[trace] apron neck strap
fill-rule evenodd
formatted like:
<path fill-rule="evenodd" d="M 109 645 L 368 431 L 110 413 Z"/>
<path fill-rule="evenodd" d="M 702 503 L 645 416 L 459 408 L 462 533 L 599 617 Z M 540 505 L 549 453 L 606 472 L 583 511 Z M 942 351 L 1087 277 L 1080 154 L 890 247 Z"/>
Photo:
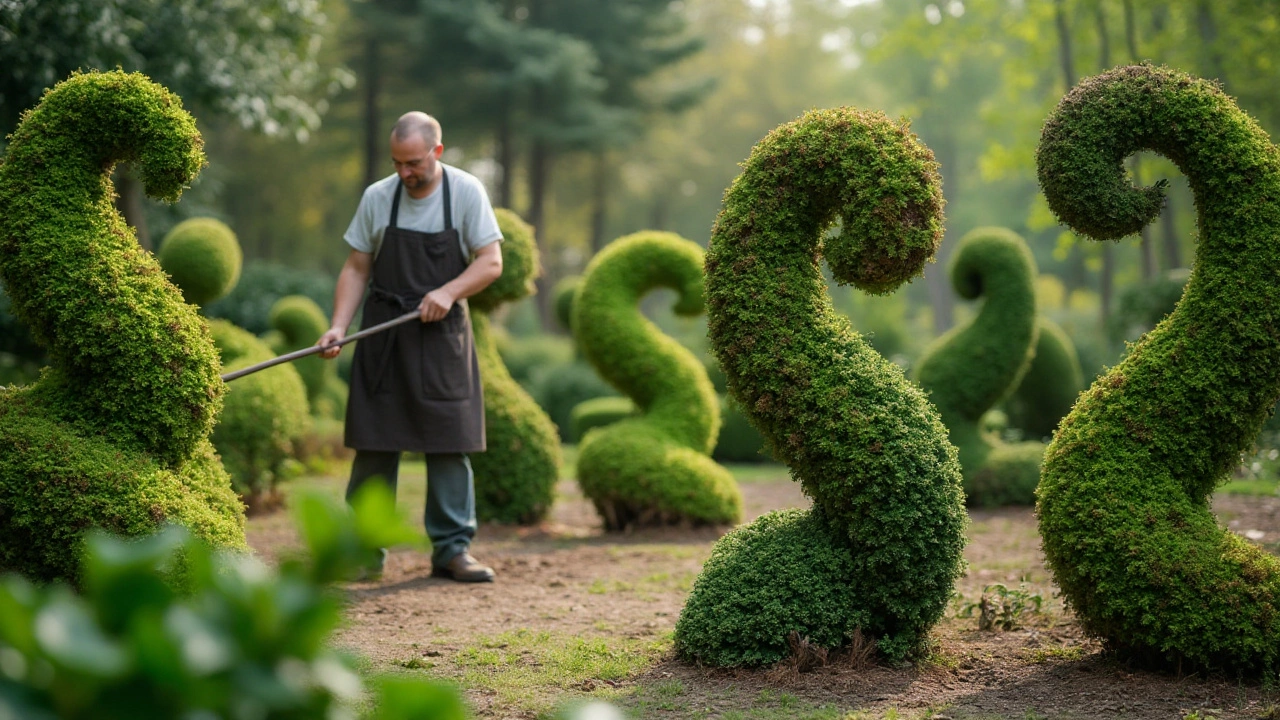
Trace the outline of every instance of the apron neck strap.
<path fill-rule="evenodd" d="M 450 185 L 447 172 L 442 164 L 441 168 L 442 180 L 442 193 L 444 225 L 446 231 L 453 229 Z M 389 223 L 389 227 L 396 227 L 397 223 L 401 194 L 403 190 L 403 180 L 398 180 L 396 189 L 394 193 Z"/>

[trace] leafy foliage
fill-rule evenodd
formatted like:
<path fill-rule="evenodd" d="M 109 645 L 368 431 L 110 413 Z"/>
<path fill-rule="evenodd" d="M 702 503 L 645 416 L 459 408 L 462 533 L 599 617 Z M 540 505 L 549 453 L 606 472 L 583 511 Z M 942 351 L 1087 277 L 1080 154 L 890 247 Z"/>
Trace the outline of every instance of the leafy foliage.
<path fill-rule="evenodd" d="M 1280 153 L 1261 129 L 1214 84 L 1168 68 L 1131 65 L 1085 80 L 1069 92 L 1045 123 L 1037 158 L 1040 182 L 1052 211 L 1075 230 L 1099 241 L 1133 234 L 1160 212 L 1164 183 L 1134 189 L 1121 162 L 1134 151 L 1151 150 L 1170 158 L 1186 175 L 1196 197 L 1201 234 L 1190 280 L 1176 310 L 1135 344 L 1122 362 L 1092 384 L 1060 426 L 1046 456 L 1036 509 L 1049 568 L 1084 628 L 1116 650 L 1134 657 L 1271 675 L 1280 667 L 1280 560 L 1219 526 L 1209 509 L 1209 495 L 1250 446 L 1280 393 L 1280 342 L 1272 330 L 1280 291 L 1274 270 L 1280 258 L 1274 239 L 1280 224 Z"/>
<path fill-rule="evenodd" d="M 315 302 L 327 316 L 331 313 L 335 281 L 332 274 L 319 271 L 310 271 L 270 262 L 252 260 L 247 262 L 237 282 L 226 295 L 202 308 L 203 315 L 210 318 L 222 318 L 259 336 L 272 331 L 271 310 L 280 299 L 292 295 L 303 295 Z"/>
<path fill-rule="evenodd" d="M 185 301 L 201 307 L 223 296 L 235 286 L 239 278 L 243 257 L 239 243 L 233 231 L 219 220 L 207 217 L 189 219 L 178 224 L 166 235 L 157 254 L 157 259 L 175 284 L 182 289 Z"/>
<path fill-rule="evenodd" d="M 179 523 L 213 545 L 243 547 L 242 510 L 207 440 L 224 393 L 213 343 L 193 307 L 185 305 L 152 256 L 142 250 L 112 204 L 111 168 L 119 161 L 135 163 L 150 195 L 174 202 L 204 163 L 200 136 L 178 98 L 140 74 L 110 73 L 76 74 L 47 93 L 13 134 L 0 173 L 0 273 L 15 313 L 49 354 L 51 365 L 36 384 L 0 393 L 0 567 L 42 579 L 74 577 L 77 538 L 92 525 L 127 535 L 146 534 L 168 519 Z"/>
<path fill-rule="evenodd" d="M 976 602 L 966 604 L 956 616 L 962 618 L 971 618 L 977 613 L 979 629 L 988 631 L 1001 630 L 1009 631 L 1018 627 L 1021 618 L 1026 612 L 1039 613 L 1043 602 L 1043 597 L 1038 593 L 1032 593 L 1023 582 L 1017 589 L 1011 590 L 1000 582 L 984 587 L 980 599 Z"/>
<path fill-rule="evenodd" d="M 832 648 L 844 644 L 849 625 L 876 639 L 880 654 L 897 662 L 923 649 L 929 628 L 942 616 L 960 570 L 965 520 L 957 459 L 936 412 L 897 367 L 877 354 L 832 307 L 818 259 L 825 255 L 835 277 L 875 293 L 887 293 L 920 271 L 941 242 L 943 198 L 933 155 L 904 126 L 878 113 L 844 108 L 811 112 L 774 130 L 754 148 L 740 176 L 729 189 L 705 259 L 710 339 L 732 393 L 776 457 L 787 464 L 815 505 L 807 522 L 833 539 L 830 554 L 844 554 L 838 577 L 824 567 L 796 563 L 796 552 L 772 552 L 769 547 L 796 547 L 794 523 L 757 521 L 706 565 L 675 628 L 676 648 L 683 657 L 719 664 L 765 664 L 785 657 L 787 632 L 802 631 Z M 811 598 L 818 588 L 847 602 L 815 619 Z M 812 575 L 804 594 L 795 593 L 794 583 L 763 580 L 748 589 L 747 565 L 765 579 Z M 772 620 L 759 634 L 741 632 L 765 611 Z M 823 237 L 838 216 L 843 220 L 838 234 Z M 758 563 L 735 558 L 758 552 Z"/>
<path fill-rule="evenodd" d="M 607 426 L 626 418 L 638 415 L 638 409 L 629 398 L 617 396 L 605 396 L 584 401 L 573 408 L 572 421 L 574 437 L 581 438 L 591 429 Z"/>
<path fill-rule="evenodd" d="M 273 305 L 270 314 L 270 323 L 279 339 L 271 348 L 277 354 L 284 354 L 314 346 L 329 326 L 327 315 L 313 300 L 303 295 L 290 295 L 282 298 Z M 293 366 L 305 384 L 311 413 L 318 417 L 341 420 L 345 417 L 348 387 L 338 376 L 336 366 L 317 355 L 313 355 L 293 361 Z"/>
<path fill-rule="evenodd" d="M 541 521 L 550 510 L 562 462 L 559 439 L 552 421 L 508 372 L 498 351 L 489 314 L 503 304 L 526 297 L 535 291 L 534 281 L 541 271 L 540 260 L 532 228 L 509 210 L 497 208 L 496 213 L 503 236 L 503 271 L 499 278 L 469 301 L 474 312 L 472 319 L 484 395 L 487 451 L 472 456 L 471 461 L 475 478 L 477 517 L 482 520 L 527 524 Z"/>
<path fill-rule="evenodd" d="M 1035 262 L 1025 242 L 1014 232 L 1000 228 L 978 228 L 961 239 L 949 268 L 953 287 L 960 296 L 969 299 L 985 296 L 986 300 L 974 321 L 952 330 L 935 340 L 916 364 L 916 378 L 937 407 L 959 452 L 968 503 L 975 505 L 1032 504 L 1044 445 L 1032 443 L 1008 446 L 981 431 L 980 422 L 983 415 L 1016 388 L 1030 366 L 1037 341 L 1036 307 L 1034 290 Z"/>
<path fill-rule="evenodd" d="M 680 295 L 675 307 L 677 314 L 694 315 L 702 313 L 702 251 L 696 244 L 670 233 L 640 232 L 614 241 L 590 262 L 573 305 L 572 326 L 584 356 L 606 380 L 633 400 L 641 415 L 590 431 L 581 441 L 578 463 L 578 482 L 602 516 L 607 530 L 676 523 L 736 523 L 741 517 L 741 496 L 732 475 L 709 457 L 721 423 L 715 391 L 701 363 L 690 352 L 665 335 L 639 312 L 638 301 L 654 287 L 672 287 Z"/>
<path fill-rule="evenodd" d="M 328 639 L 341 623 L 341 598 L 324 586 L 372 563 L 378 548 L 419 539 L 394 513 L 394 498 L 380 485 L 357 496 L 355 514 L 314 497 L 303 497 L 297 515 L 311 556 L 286 560 L 275 573 L 255 559 L 238 553 L 215 552 L 181 528 L 170 525 L 143 540 L 118 538 L 96 530 L 87 537 L 83 563 L 83 595 L 76 595 L 63 585 L 40 587 L 16 575 L 0 579 L 0 655 L 0 715 L 33 719 L 102 720 L 232 717 L 320 719 L 351 712 L 365 689 L 352 660 L 331 647 Z M 462 720 L 466 714 L 457 691 L 441 684 L 402 678 L 375 680 L 374 709 L 365 715 L 371 720 Z M 173 583 L 175 568 L 183 568 L 181 585 Z"/>
<path fill-rule="evenodd" d="M 1075 346 L 1060 326 L 1041 315 L 1037 319 L 1037 338 L 1032 362 L 1016 388 L 1004 403 L 1009 424 L 1033 439 L 1048 438 L 1070 410 L 1084 386 L 1083 374 Z"/>

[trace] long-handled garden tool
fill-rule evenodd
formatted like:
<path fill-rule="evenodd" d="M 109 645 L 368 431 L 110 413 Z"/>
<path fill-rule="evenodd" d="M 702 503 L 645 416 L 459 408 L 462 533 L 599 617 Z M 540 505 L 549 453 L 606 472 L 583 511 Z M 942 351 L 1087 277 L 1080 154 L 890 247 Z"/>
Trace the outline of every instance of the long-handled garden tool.
<path fill-rule="evenodd" d="M 355 333 L 327 346 L 313 346 L 288 353 L 257 364 L 236 370 L 222 375 L 221 379 L 226 382 L 281 364 L 319 353 L 327 349 L 344 345 L 419 318 L 419 311 L 415 309 L 398 317 Z"/>

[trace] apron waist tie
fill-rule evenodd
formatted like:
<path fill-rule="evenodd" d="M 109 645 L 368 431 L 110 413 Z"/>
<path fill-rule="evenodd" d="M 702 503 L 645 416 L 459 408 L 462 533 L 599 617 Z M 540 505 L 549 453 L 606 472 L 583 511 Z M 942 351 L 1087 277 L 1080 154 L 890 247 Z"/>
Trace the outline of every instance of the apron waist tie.
<path fill-rule="evenodd" d="M 394 306 L 399 308 L 402 313 L 417 309 L 421 303 L 422 295 L 404 295 L 393 293 L 375 285 L 370 287 L 370 296 L 373 300 Z"/>

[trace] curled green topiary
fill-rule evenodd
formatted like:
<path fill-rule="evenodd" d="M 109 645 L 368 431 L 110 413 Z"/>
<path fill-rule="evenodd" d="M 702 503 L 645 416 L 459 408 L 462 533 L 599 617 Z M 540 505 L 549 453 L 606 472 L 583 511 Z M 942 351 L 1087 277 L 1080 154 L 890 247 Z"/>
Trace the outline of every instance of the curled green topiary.
<path fill-rule="evenodd" d="M 1220 526 L 1209 509 L 1210 495 L 1253 441 L 1280 393 L 1280 335 L 1275 331 L 1280 292 L 1280 154 L 1262 129 L 1214 84 L 1167 68 L 1131 65 L 1083 81 L 1066 96 L 1046 121 L 1037 155 L 1039 181 L 1053 213 L 1077 231 L 1100 241 L 1133 234 L 1159 214 L 1162 186 L 1133 188 L 1122 163 L 1132 153 L 1149 149 L 1170 158 L 1188 177 L 1199 213 L 1200 239 L 1190 281 L 1176 310 L 1134 345 L 1123 361 L 1094 383 L 1062 422 L 1047 452 L 1036 508 L 1047 561 L 1065 597 L 1086 630 L 1115 650 L 1140 658 L 1251 673 L 1275 673 L 1280 663 L 1280 560 Z"/>
<path fill-rule="evenodd" d="M 115 209 L 111 173 L 117 162 L 134 162 L 151 196 L 173 202 L 205 163 L 200 136 L 178 98 L 138 73 L 77 73 L 47 92 L 39 105 L 24 115 L 0 167 L 0 275 L 17 315 L 49 353 L 51 366 L 34 385 L 0 391 L 0 568 L 43 579 L 76 577 L 80 535 L 92 525 L 125 535 L 149 534 L 165 521 L 179 522 L 212 545 L 244 547 L 242 509 L 208 441 L 223 391 L 216 354 L 202 321 L 167 281 L 155 259 L 138 246 L 134 234 Z"/>
<path fill-rule="evenodd" d="M 737 522 L 741 516 L 741 495 L 731 474 L 709 457 L 719 430 L 719 408 L 714 389 L 701 363 L 687 350 L 661 332 L 639 312 L 638 303 L 645 294 L 658 287 L 672 287 L 679 295 L 674 311 L 685 316 L 702 313 L 702 250 L 694 243 L 668 232 L 640 232 L 618 239 L 592 258 L 573 304 L 572 326 L 584 356 L 608 382 L 631 398 L 642 414 L 593 431 L 581 440 L 577 481 L 602 515 L 607 530 L 676 523 L 708 524 Z"/>
<path fill-rule="evenodd" d="M 531 295 L 535 290 L 534 281 L 541 270 L 533 228 L 508 209 L 495 209 L 503 239 L 503 271 L 500 278 L 469 300 L 473 315 L 473 327 L 484 396 L 487 450 L 471 457 L 475 481 L 477 518 L 507 523 L 531 524 L 542 520 L 550 510 L 562 462 L 560 445 L 555 426 L 533 399 L 510 375 L 500 356 L 488 314 L 502 305 Z"/>
<path fill-rule="evenodd" d="M 270 347 L 277 354 L 283 354 L 314 346 L 329 326 L 327 316 L 315 301 L 305 295 L 287 295 L 274 303 L 269 314 L 269 321 L 279 340 Z M 344 420 L 348 391 L 347 384 L 339 378 L 336 365 L 316 355 L 293 361 L 293 366 L 306 386 L 307 398 L 313 416 L 337 420 Z"/>
<path fill-rule="evenodd" d="M 942 234 L 942 193 L 934 157 L 905 126 L 877 113 L 843 108 L 811 112 L 776 129 L 757 145 L 725 197 L 706 259 L 710 339 L 735 399 L 814 502 L 811 513 L 767 516 L 721 541 L 699 577 L 676 626 L 675 643 L 680 656 L 718 665 L 760 665 L 785 658 L 791 631 L 829 648 L 838 647 L 856 630 L 876 638 L 880 654 L 899 661 L 923 649 L 929 629 L 942 616 L 960 570 L 965 522 L 957 455 L 935 410 L 897 366 L 878 355 L 832 307 L 819 261 L 825 255 L 837 279 L 881 294 L 916 275 L 936 250 Z M 823 236 L 837 218 L 843 220 L 838 235 Z"/>
<path fill-rule="evenodd" d="M 1032 363 L 1022 378 L 1017 388 L 1004 404 L 1009 424 L 1021 430 L 1025 436 L 1035 439 L 1042 439 L 1050 437 L 1060 421 L 1070 410 L 1084 387 L 1084 381 L 1079 359 L 1072 341 L 1058 325 L 1042 316 L 1037 319 L 1037 338 Z"/>
<path fill-rule="evenodd" d="M 288 363 L 238 379 L 230 386 L 211 438 L 231 478 L 234 488 L 249 502 L 251 509 L 275 505 L 275 485 L 287 476 L 294 459 L 296 442 L 311 429 L 306 385 L 296 367 Z M 241 253 L 233 233 L 200 231 L 200 224 L 183 229 L 181 223 L 164 240 L 159 258 L 165 270 L 186 298 L 213 302 L 234 288 L 222 279 L 239 277 Z M 210 332 L 224 369 L 230 371 L 271 359 L 276 353 L 264 341 L 224 320 L 208 320 Z M 227 248 L 228 239 L 235 247 L 234 252 Z"/>
<path fill-rule="evenodd" d="M 970 323 L 955 328 L 935 340 L 916 364 L 916 380 L 926 391 L 947 425 L 951 442 L 958 447 L 968 503 L 979 506 L 1033 503 L 1044 446 L 1038 442 L 1007 445 L 980 430 L 981 417 L 1015 389 L 1031 363 L 1037 337 L 1036 309 L 1034 289 L 1035 261 L 1022 237 L 1004 228 L 978 228 L 965 235 L 957 246 L 949 269 L 953 287 L 964 299 L 987 298 L 978 314 Z"/>
<path fill-rule="evenodd" d="M 572 315 L 574 302 L 582 282 L 582 276 L 573 275 L 565 277 L 558 281 L 552 289 L 552 299 L 555 316 L 557 320 L 564 329 L 572 332 Z"/>
<path fill-rule="evenodd" d="M 200 217 L 186 220 L 173 227 L 165 237 L 157 254 L 158 260 L 176 285 L 183 289 L 184 298 L 191 304 L 203 306 L 225 295 L 238 282 L 243 258 L 241 249 L 233 230 L 216 218 Z"/>
<path fill-rule="evenodd" d="M 573 408 L 572 417 L 573 432 L 575 437 L 582 438 L 591 429 L 607 426 L 626 418 L 638 415 L 639 411 L 634 402 L 629 398 L 618 396 L 606 396 L 591 399 L 581 402 Z"/>

